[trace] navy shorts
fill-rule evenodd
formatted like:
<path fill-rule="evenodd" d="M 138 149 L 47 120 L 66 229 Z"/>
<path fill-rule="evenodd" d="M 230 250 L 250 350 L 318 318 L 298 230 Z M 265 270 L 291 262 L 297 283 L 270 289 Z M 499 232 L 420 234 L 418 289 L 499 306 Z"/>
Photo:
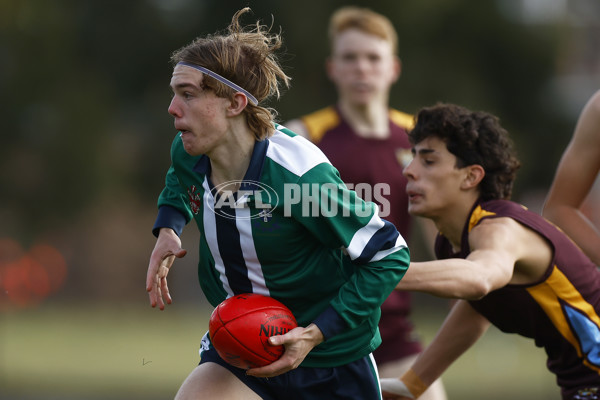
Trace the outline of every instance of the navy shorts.
<path fill-rule="evenodd" d="M 230 371 L 264 400 L 312 400 L 333 399 L 380 400 L 382 396 L 380 390 L 376 366 L 373 356 L 369 355 L 363 358 L 342 366 L 321 368 L 305 367 L 299 367 L 284 374 L 270 378 L 259 378 L 246 375 L 244 370 L 230 365 L 219 356 L 206 335 L 203 339 L 202 347 L 200 351 L 201 359 L 200 364 L 211 362 L 217 363 Z"/>

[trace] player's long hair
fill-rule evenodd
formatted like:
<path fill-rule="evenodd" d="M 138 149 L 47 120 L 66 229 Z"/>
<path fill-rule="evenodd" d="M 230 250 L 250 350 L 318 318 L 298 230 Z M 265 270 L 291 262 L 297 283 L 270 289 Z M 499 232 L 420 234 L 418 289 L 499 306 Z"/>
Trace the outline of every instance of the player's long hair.
<path fill-rule="evenodd" d="M 416 144 L 429 137 L 438 137 L 446 143 L 448 151 L 457 157 L 457 168 L 473 165 L 481 165 L 485 171 L 485 175 L 479 186 L 481 196 L 483 200 L 502 199 L 510 199 L 516 173 L 520 166 L 520 162 L 516 156 L 512 141 L 509 136 L 507 131 L 501 126 L 497 117 L 488 113 L 480 111 L 472 111 L 456 105 L 439 103 L 434 106 L 421 109 L 417 114 L 415 128 L 408 134 L 412 144 Z"/>
<path fill-rule="evenodd" d="M 247 7 L 236 12 L 226 32 L 197 38 L 193 42 L 174 52 L 171 58 L 173 65 L 183 61 L 204 67 L 228 79 L 246 90 L 256 97 L 260 104 L 272 95 L 280 98 L 279 82 L 282 81 L 288 88 L 291 78 L 286 75 L 279 64 L 276 52 L 283 44 L 280 34 L 272 34 L 269 28 L 257 22 L 254 26 L 246 29 L 239 24 L 239 17 L 251 9 Z M 254 105 L 249 102 L 244 111 L 246 115 L 248 125 L 258 140 L 264 139 L 274 132 L 273 121 L 277 114 L 274 109 L 258 105 Z M 204 86 L 220 97 L 233 99 L 234 90 L 206 74 L 203 80 Z"/>

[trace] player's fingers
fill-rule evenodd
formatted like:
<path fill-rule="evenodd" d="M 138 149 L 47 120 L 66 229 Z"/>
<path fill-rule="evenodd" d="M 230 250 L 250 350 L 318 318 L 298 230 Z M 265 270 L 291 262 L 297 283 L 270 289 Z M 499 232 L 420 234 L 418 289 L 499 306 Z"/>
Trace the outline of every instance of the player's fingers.
<path fill-rule="evenodd" d="M 302 354 L 298 349 L 286 347 L 284 354 L 277 360 L 263 367 L 246 370 L 248 375 L 259 377 L 273 377 L 297 368 L 305 358 L 305 354 Z M 284 334 L 278 337 L 283 338 Z"/>
<path fill-rule="evenodd" d="M 276 335 L 269 337 L 269 344 L 276 346 L 281 345 L 292 344 L 301 340 L 301 336 L 304 328 L 300 327 L 295 327 L 295 328 L 282 335 Z"/>
<path fill-rule="evenodd" d="M 151 260 L 148 268 L 146 280 L 146 289 L 149 293 L 151 291 L 156 280 L 158 265 L 153 263 L 151 257 Z"/>
<path fill-rule="evenodd" d="M 171 304 L 172 303 L 172 299 L 170 295 L 170 293 L 168 287 L 166 276 L 162 278 L 161 279 L 161 292 L 163 296 L 166 300 L 167 304 Z"/>
<path fill-rule="evenodd" d="M 156 296 L 157 289 L 158 283 L 158 276 L 156 271 L 152 271 L 151 265 L 148 270 L 146 282 L 146 290 L 147 290 L 151 307 L 155 307 L 157 303 Z"/>
<path fill-rule="evenodd" d="M 159 270 L 161 266 L 164 262 L 164 257 L 161 257 L 157 251 L 153 251 L 150 258 L 147 274 L 146 281 L 146 289 L 149 293 L 151 291 L 154 285 L 158 283 L 158 276 Z"/>
<path fill-rule="evenodd" d="M 159 279 L 167 274 L 171 265 L 172 265 L 175 256 L 173 255 L 163 257 L 157 260 L 154 254 L 151 257 L 150 263 L 148 269 L 146 281 L 146 289 L 149 293 L 154 287 L 159 285 Z"/>
<path fill-rule="evenodd" d="M 285 342 L 285 338 L 281 335 L 275 335 L 277 336 L 273 336 L 269 337 L 268 341 L 270 345 L 275 346 L 283 345 Z"/>
<path fill-rule="evenodd" d="M 163 298 L 163 295 L 160 286 L 157 286 L 155 293 L 156 303 L 156 304 L 160 310 L 164 310 L 165 306 Z"/>
<path fill-rule="evenodd" d="M 254 368 L 246 370 L 246 374 L 252 376 L 266 378 L 274 377 L 280 375 L 289 371 L 293 369 L 293 364 L 286 360 L 285 357 L 281 357 L 281 358 L 266 366 L 258 368 Z"/>
<path fill-rule="evenodd" d="M 157 295 L 156 293 L 157 291 L 154 285 L 153 286 L 148 293 L 151 307 L 156 307 L 157 303 Z"/>

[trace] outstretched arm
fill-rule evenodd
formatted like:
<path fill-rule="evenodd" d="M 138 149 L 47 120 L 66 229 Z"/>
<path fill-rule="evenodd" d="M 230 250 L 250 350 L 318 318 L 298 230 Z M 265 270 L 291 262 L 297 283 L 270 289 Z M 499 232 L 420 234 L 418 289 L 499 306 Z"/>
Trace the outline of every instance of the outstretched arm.
<path fill-rule="evenodd" d="M 543 215 L 562 229 L 571 237 L 596 264 L 600 266 L 600 227 L 594 226 L 581 209 L 582 204 L 589 193 L 600 171 L 600 90 L 587 103 L 580 116 L 572 138 L 561 159 L 543 209 Z"/>
<path fill-rule="evenodd" d="M 550 256 L 549 247 L 537 234 L 509 218 L 496 218 L 484 220 L 470 231 L 469 238 L 469 244 L 471 252 L 466 259 L 454 258 L 422 262 L 413 262 L 400 282 L 396 286 L 397 290 L 419 291 L 442 297 L 475 300 L 480 298 L 492 291 L 508 284 L 513 276 L 515 265 L 518 261 L 527 258 L 534 245 L 536 250 L 541 256 L 545 252 Z M 540 272 L 548 264 L 541 263 Z"/>
<path fill-rule="evenodd" d="M 477 300 L 491 292 L 510 283 L 521 283 L 535 282 L 543 276 L 552 258 L 553 250 L 546 240 L 535 231 L 508 217 L 485 218 L 471 230 L 468 237 L 470 252 L 466 259 L 460 258 L 453 258 L 411 263 L 403 278 L 396 286 L 396 290 L 420 291 L 441 297 Z"/>
<path fill-rule="evenodd" d="M 402 397 L 402 391 L 397 390 L 399 381 L 409 391 L 413 398 L 417 398 L 436 380 L 442 375 L 447 368 L 476 342 L 486 331 L 491 324 L 487 319 L 477 312 L 465 300 L 458 300 L 432 342 L 419 356 L 409 371 L 400 378 L 381 379 L 381 387 L 385 399 L 395 399 L 412 398 L 406 396 L 406 391 Z"/>

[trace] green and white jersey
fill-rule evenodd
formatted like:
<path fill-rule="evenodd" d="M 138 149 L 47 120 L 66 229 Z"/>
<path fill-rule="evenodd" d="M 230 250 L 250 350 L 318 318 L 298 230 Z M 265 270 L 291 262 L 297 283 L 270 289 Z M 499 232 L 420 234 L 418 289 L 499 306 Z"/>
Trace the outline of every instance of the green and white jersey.
<path fill-rule="evenodd" d="M 194 219 L 201 233 L 198 270 L 199 282 L 206 297 L 213 306 L 236 294 L 251 292 L 274 297 L 290 308 L 301 327 L 316 322 L 327 340 L 312 350 L 301 365 L 311 367 L 338 366 L 363 357 L 373 351 L 381 342 L 378 329 L 380 306 L 405 273 L 409 264 L 409 252 L 406 244 L 392 224 L 379 218 L 375 203 L 365 203 L 344 185 L 337 171 L 318 148 L 309 141 L 278 125 L 274 136 L 255 144 L 250 164 L 243 181 L 226 183 L 215 188 L 210 181 L 211 164 L 207 156 L 192 157 L 186 153 L 178 134 L 171 147 L 172 164 L 166 176 L 166 185 L 159 198 L 159 212 L 154 229 L 155 235 L 160 227 L 170 227 L 180 234 L 184 224 Z"/>

